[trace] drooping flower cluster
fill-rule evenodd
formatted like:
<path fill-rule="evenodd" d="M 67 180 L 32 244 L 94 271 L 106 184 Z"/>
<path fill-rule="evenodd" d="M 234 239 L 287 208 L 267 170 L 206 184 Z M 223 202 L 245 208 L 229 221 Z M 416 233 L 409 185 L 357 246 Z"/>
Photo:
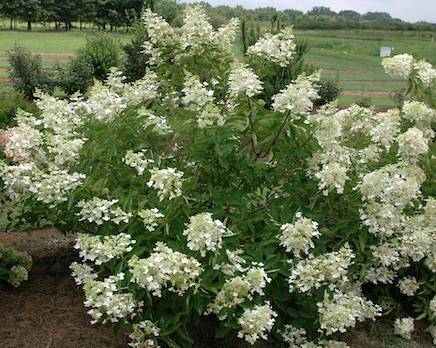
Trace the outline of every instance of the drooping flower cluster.
<path fill-rule="evenodd" d="M 217 294 L 213 302 L 208 307 L 207 313 L 215 313 L 221 321 L 228 316 L 220 312 L 225 308 L 229 309 L 234 308 L 248 300 L 252 300 L 255 294 L 263 295 L 266 284 L 272 280 L 267 275 L 262 264 L 255 265 L 249 269 L 245 275 L 233 277 L 234 278 L 227 279 L 222 288 Z"/>
<path fill-rule="evenodd" d="M 91 280 L 86 280 L 83 287 L 85 294 L 85 306 L 91 308 L 88 312 L 92 319 L 91 323 L 94 324 L 101 320 L 104 323 L 108 321 L 115 323 L 121 320 L 125 320 L 136 315 L 135 312 L 140 304 L 135 301 L 132 293 L 123 293 L 117 284 L 124 280 L 124 273 L 120 273 L 104 279 L 103 281 Z"/>
<path fill-rule="evenodd" d="M 436 78 L 436 69 L 433 68 L 432 65 L 424 60 L 421 60 L 416 63 L 414 67 L 417 71 L 417 74 L 420 80 L 421 80 L 425 87 L 429 87 Z"/>
<path fill-rule="evenodd" d="M 79 249 L 79 255 L 83 260 L 92 262 L 98 265 L 100 265 L 131 251 L 133 249 L 132 245 L 136 243 L 129 234 L 123 233 L 115 235 L 108 235 L 103 237 L 86 234 L 78 234 L 76 240 L 75 249 Z"/>
<path fill-rule="evenodd" d="M 116 224 L 124 223 L 128 223 L 133 214 L 128 212 L 124 212 L 120 207 L 113 208 L 113 206 L 119 201 L 115 199 L 111 200 L 100 199 L 99 197 L 94 197 L 90 200 L 82 200 L 77 203 L 77 207 L 81 209 L 81 211 L 75 215 L 80 216 L 80 221 L 86 221 L 100 225 L 106 222 L 111 221 Z"/>
<path fill-rule="evenodd" d="M 215 124 L 218 126 L 223 126 L 225 123 L 225 117 L 220 110 L 215 104 L 209 102 L 199 115 L 197 119 L 197 123 L 199 128 L 206 128 L 214 126 Z"/>
<path fill-rule="evenodd" d="M 414 296 L 417 291 L 418 291 L 419 287 L 419 285 L 414 277 L 405 277 L 398 282 L 398 286 L 401 292 L 402 293 L 408 296 Z"/>
<path fill-rule="evenodd" d="M 161 214 L 157 208 L 153 208 L 151 209 L 141 210 L 138 212 L 138 216 L 142 219 L 146 229 L 151 232 L 153 232 L 158 226 L 158 221 L 163 218 L 165 217 L 162 213 Z"/>
<path fill-rule="evenodd" d="M 8 158 L 12 159 L 15 163 L 25 163 L 37 161 L 39 157 L 43 156 L 40 147 L 43 142 L 42 135 L 38 130 L 26 125 L 21 125 L 21 126 L 8 129 L 0 133 L 0 143 L 4 149 L 4 155 Z"/>
<path fill-rule="evenodd" d="M 149 320 L 145 320 L 135 324 L 133 324 L 132 332 L 128 335 L 131 341 L 128 345 L 134 348 L 160 348 L 156 342 L 155 338 L 159 336 L 159 328 Z"/>
<path fill-rule="evenodd" d="M 271 34 L 267 34 L 253 45 L 249 47 L 247 51 L 247 55 L 259 56 L 264 58 L 283 67 L 285 67 L 290 64 L 295 54 L 296 45 L 294 42 L 294 36 L 291 28 L 286 28 L 277 34 L 273 35 Z"/>
<path fill-rule="evenodd" d="M 400 336 L 405 339 L 410 340 L 413 332 L 414 330 L 414 319 L 410 317 L 405 317 L 407 318 L 399 318 L 395 320 L 394 326 L 394 330 L 395 334 Z"/>
<path fill-rule="evenodd" d="M 165 117 L 156 115 L 152 112 L 145 109 L 141 109 L 137 111 L 139 112 L 138 113 L 141 117 L 145 117 L 143 124 L 144 129 L 151 127 L 153 131 L 154 132 L 159 135 L 167 135 L 172 133 L 172 130 Z"/>
<path fill-rule="evenodd" d="M 183 180 L 182 178 L 184 173 L 173 168 L 169 167 L 170 168 L 162 169 L 155 168 L 150 170 L 151 176 L 149 181 L 147 184 L 148 187 L 152 187 L 158 191 L 158 196 L 160 201 L 167 199 L 171 200 L 180 196 L 183 194 L 182 189 L 182 184 Z"/>
<path fill-rule="evenodd" d="M 214 220 L 211 213 L 201 213 L 191 217 L 188 225 L 183 234 L 183 235 L 187 236 L 188 244 L 187 243 L 189 249 L 200 252 L 201 256 L 205 256 L 207 251 L 212 251 L 214 252 L 222 248 L 222 238 L 230 234 L 231 233 L 220 220 Z"/>
<path fill-rule="evenodd" d="M 398 141 L 399 149 L 398 154 L 400 158 L 407 162 L 415 163 L 419 160 L 420 156 L 428 152 L 429 148 L 427 141 L 424 136 L 422 131 L 416 128 L 409 128 L 406 132 L 400 135 L 397 140 Z"/>
<path fill-rule="evenodd" d="M 198 279 L 202 272 L 201 264 L 195 259 L 187 256 L 182 253 L 174 251 L 164 243 L 158 242 L 153 250 L 153 252 L 148 258 L 140 259 L 136 256 L 132 257 L 129 261 L 129 266 L 132 276 L 131 281 L 148 290 L 153 296 L 162 297 L 162 290 L 166 287 L 169 291 L 177 293 L 180 297 L 191 288 L 197 289 L 198 285 Z"/>
<path fill-rule="evenodd" d="M 291 293 L 297 290 L 301 292 L 307 292 L 313 289 L 317 289 L 324 285 L 334 285 L 339 282 L 346 282 L 348 269 L 355 257 L 355 255 L 349 245 L 345 244 L 339 251 L 327 253 L 316 257 L 310 254 L 309 258 L 299 261 L 299 263 L 291 269 L 291 274 L 289 278 L 289 288 Z"/>
<path fill-rule="evenodd" d="M 73 262 L 70 266 L 69 268 L 70 268 L 72 272 L 71 274 L 74 279 L 76 284 L 80 285 L 84 284 L 86 280 L 92 280 L 97 279 L 98 275 L 94 271 L 92 267 L 86 264 L 82 264 L 77 262 Z"/>
<path fill-rule="evenodd" d="M 296 219 L 294 223 L 285 224 L 281 226 L 281 233 L 279 237 L 280 244 L 285 247 L 287 252 L 291 252 L 298 256 L 301 252 L 307 254 L 311 248 L 314 248 L 314 244 L 311 238 L 317 238 L 321 235 L 318 230 L 318 223 L 307 218 L 302 216 L 302 215 L 299 211 L 296 215 Z"/>
<path fill-rule="evenodd" d="M 253 344 L 259 339 L 267 339 L 268 332 L 270 332 L 274 325 L 277 314 L 271 307 L 270 303 L 268 301 L 263 305 L 258 305 L 251 309 L 246 309 L 241 316 L 238 321 L 241 328 L 238 333 L 238 337 L 244 338 L 248 343 Z"/>
<path fill-rule="evenodd" d="M 141 150 L 138 152 L 133 152 L 132 150 L 128 150 L 125 155 L 123 159 L 123 162 L 127 165 L 135 169 L 138 173 L 138 175 L 143 175 L 145 170 L 149 165 L 154 163 L 154 161 L 155 160 L 146 158 L 146 150 Z"/>
<path fill-rule="evenodd" d="M 205 82 L 201 82 L 197 76 L 188 73 L 184 82 L 182 93 L 183 94 L 182 101 L 183 104 L 190 109 L 196 111 L 203 110 L 204 106 L 212 102 L 213 102 L 213 97 L 214 91 L 207 89 L 209 83 Z"/>
<path fill-rule="evenodd" d="M 318 83 L 320 78 L 320 74 L 319 72 L 309 76 L 301 75 L 298 78 L 279 93 L 273 97 L 273 102 L 272 109 L 276 112 L 282 112 L 280 113 L 290 112 L 296 117 L 306 113 L 312 109 L 313 105 L 313 101 L 319 98 L 318 91 L 319 87 Z"/>
<path fill-rule="evenodd" d="M 373 304 L 371 301 L 367 300 L 359 294 L 353 291 L 347 292 L 335 291 L 331 297 L 326 291 L 323 302 L 317 304 L 320 317 L 320 322 L 321 330 L 325 331 L 326 335 L 331 335 L 336 332 L 345 333 L 347 327 L 353 327 L 356 325 L 356 321 L 363 321 L 367 319 L 375 319 L 375 317 L 381 315 L 381 307 Z"/>
<path fill-rule="evenodd" d="M 287 343 L 289 348 L 350 348 L 345 342 L 336 341 L 332 340 L 321 340 L 317 343 L 308 340 L 306 336 L 307 332 L 304 328 L 297 328 L 289 324 L 285 326 L 284 331 L 279 331 L 282 337 L 284 342 Z"/>

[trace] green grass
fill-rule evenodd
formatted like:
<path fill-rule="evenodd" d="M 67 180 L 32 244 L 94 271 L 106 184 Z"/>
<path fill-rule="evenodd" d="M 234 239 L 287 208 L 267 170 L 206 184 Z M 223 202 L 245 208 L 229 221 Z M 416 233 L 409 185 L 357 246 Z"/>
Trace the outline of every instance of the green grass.
<path fill-rule="evenodd" d="M 404 86 L 404 82 L 391 80 L 384 72 L 381 63 L 382 59 L 378 56 L 380 47 L 394 47 L 394 54 L 409 53 L 413 55 L 418 59 L 425 59 L 436 66 L 436 42 L 431 40 L 435 33 L 425 32 L 382 31 L 368 30 L 364 31 L 352 30 L 333 30 L 329 31 L 296 31 L 296 38 L 307 40 L 310 50 L 306 57 L 307 62 L 312 63 L 323 69 L 324 75 L 338 80 L 343 91 L 361 91 L 363 96 L 367 92 L 386 92 L 395 91 Z M 394 101 L 388 96 L 375 96 L 371 98 L 377 106 L 394 106 Z M 350 104 L 361 98 L 348 96 L 340 96 L 339 104 Z"/>
<path fill-rule="evenodd" d="M 370 95 L 376 106 L 393 106 L 394 102 L 387 92 L 398 90 L 404 86 L 404 82 L 392 80 L 384 73 L 379 55 L 379 50 L 381 46 L 394 47 L 394 54 L 405 53 L 413 54 L 417 59 L 425 59 L 436 66 L 436 41 L 431 41 L 435 34 L 434 32 L 417 32 L 362 30 L 328 30 L 324 31 L 296 31 L 296 37 L 308 41 L 310 50 L 306 57 L 306 61 L 322 68 L 324 75 L 334 79 L 338 79 L 340 86 L 344 91 L 351 93 L 361 92 L 358 96 L 342 95 L 338 103 L 346 105 L 358 101 L 362 96 Z M 96 31 L 90 29 L 82 31 L 76 30 L 67 32 L 45 31 L 28 32 L 0 30 L 0 51 L 5 51 L 13 49 L 15 45 L 26 47 L 33 51 L 41 51 L 41 56 L 45 65 L 54 64 L 57 60 L 61 64 L 67 62 L 71 57 L 55 53 L 75 53 L 85 45 L 87 37 L 96 35 Z M 7 56 L 4 52 L 0 52 L 0 78 L 7 77 L 7 72 L 2 69 L 8 67 Z M 131 37 L 127 34 L 115 33 L 108 33 L 117 39 L 121 43 L 127 43 Z M 235 49 L 235 55 L 241 56 L 240 49 Z M 54 53 L 50 55 L 45 55 L 44 51 Z M 375 92 L 385 92 L 383 96 Z"/>
<path fill-rule="evenodd" d="M 84 45 L 88 36 L 96 35 L 96 32 L 92 31 L 80 31 L 58 32 L 51 31 L 37 32 L 13 31 L 0 31 L 0 50 L 8 50 L 13 49 L 15 45 L 26 47 L 32 50 L 54 52 L 74 53 Z M 111 35 L 122 43 L 125 43 L 129 41 L 129 36 L 125 34 L 111 33 Z"/>

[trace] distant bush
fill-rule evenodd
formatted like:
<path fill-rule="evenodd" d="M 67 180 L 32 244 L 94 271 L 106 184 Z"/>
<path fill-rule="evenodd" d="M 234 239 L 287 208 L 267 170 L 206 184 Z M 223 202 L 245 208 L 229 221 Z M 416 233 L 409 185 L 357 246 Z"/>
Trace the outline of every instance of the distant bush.
<path fill-rule="evenodd" d="M 361 97 L 356 103 L 358 106 L 368 108 L 373 104 L 372 102 L 372 98 L 368 96 L 363 96 L 365 97 Z"/>
<path fill-rule="evenodd" d="M 15 114 L 19 108 L 29 112 L 33 113 L 37 112 L 37 108 L 35 104 L 27 99 L 23 93 L 15 91 L 0 93 L 0 129 L 11 127 L 15 125 Z"/>
<path fill-rule="evenodd" d="M 92 68 L 92 76 L 98 80 L 102 81 L 106 79 L 111 67 L 117 67 L 121 66 L 122 60 L 122 51 L 117 41 L 107 35 L 99 35 L 94 37 L 88 38 L 87 42 L 84 48 L 79 51 L 79 54 L 72 64 L 74 66 L 72 70 L 76 73 L 78 72 L 77 68 L 82 67 L 86 67 L 86 69 Z"/>
<path fill-rule="evenodd" d="M 333 79 L 327 78 L 322 78 L 320 81 L 320 88 L 318 93 L 320 97 L 316 102 L 317 105 L 323 105 L 328 103 L 338 98 L 341 92 L 341 88 L 339 86 L 338 81 Z"/>
<path fill-rule="evenodd" d="M 143 25 L 138 23 L 134 28 L 133 32 L 133 36 L 132 40 L 128 43 L 122 46 L 122 48 L 125 54 L 125 61 L 123 69 L 123 72 L 129 82 L 137 80 L 141 78 L 145 75 L 147 64 L 148 57 L 143 51 L 142 47 L 147 38 L 146 31 Z"/>
<path fill-rule="evenodd" d="M 17 47 L 9 53 L 9 62 L 11 66 L 11 71 L 10 75 L 14 87 L 19 91 L 23 92 L 28 98 L 32 98 L 36 88 L 41 86 L 43 79 L 43 72 L 41 58 L 39 55 L 34 55 L 27 49 L 21 47 Z"/>

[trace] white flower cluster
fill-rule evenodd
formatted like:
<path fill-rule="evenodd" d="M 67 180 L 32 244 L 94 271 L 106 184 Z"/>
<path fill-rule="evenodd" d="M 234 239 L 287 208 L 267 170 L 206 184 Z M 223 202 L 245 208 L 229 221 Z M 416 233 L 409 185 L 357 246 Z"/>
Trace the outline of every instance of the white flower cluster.
<path fill-rule="evenodd" d="M 182 184 L 183 180 L 182 178 L 184 173 L 173 168 L 169 167 L 170 168 L 162 169 L 155 168 L 150 170 L 151 176 L 149 181 L 147 184 L 148 187 L 152 187 L 158 191 L 158 196 L 160 201 L 167 199 L 171 200 L 180 196 L 183 194 L 182 189 Z"/>
<path fill-rule="evenodd" d="M 81 264 L 77 262 L 73 262 L 70 266 L 69 268 L 71 269 L 72 273 L 73 274 L 71 274 L 74 279 L 76 284 L 80 285 L 84 284 L 87 280 L 92 280 L 97 279 L 98 276 L 94 271 L 92 267 L 86 264 Z"/>
<path fill-rule="evenodd" d="M 198 111 L 203 109 L 209 103 L 213 102 L 213 97 L 214 91 L 208 89 L 208 82 L 201 82 L 198 76 L 193 75 L 187 72 L 182 91 L 182 103 L 188 108 L 194 111 Z"/>
<path fill-rule="evenodd" d="M 164 216 L 157 208 L 154 208 L 150 209 L 142 210 L 138 211 L 138 216 L 142 219 L 146 229 L 150 232 L 153 232 L 158 226 L 158 221 L 163 218 L 164 218 Z"/>
<path fill-rule="evenodd" d="M 187 236 L 188 244 L 188 248 L 195 251 L 199 251 L 202 257 L 206 256 L 206 251 L 212 251 L 214 252 L 222 248 L 222 238 L 231 234 L 231 233 L 220 220 L 214 220 L 211 213 L 201 213 L 190 217 L 189 223 L 183 233 L 183 235 Z"/>
<path fill-rule="evenodd" d="M 149 320 L 145 320 L 135 324 L 133 324 L 132 331 L 129 335 L 131 342 L 128 343 L 129 346 L 135 348 L 159 348 L 159 346 L 156 342 L 155 338 L 159 336 L 160 331 L 158 327 Z"/>
<path fill-rule="evenodd" d="M 143 126 L 145 129 L 149 127 L 151 127 L 153 132 L 154 132 L 159 135 L 167 135 L 172 133 L 172 130 L 166 118 L 162 116 L 158 116 L 153 113 L 154 112 L 149 111 L 144 108 L 138 110 L 138 115 L 145 118 L 143 122 Z"/>
<path fill-rule="evenodd" d="M 0 133 L 0 144 L 4 147 L 4 156 L 11 159 L 16 163 L 24 163 L 33 162 L 42 156 L 40 148 L 43 143 L 42 135 L 38 130 L 26 125 L 21 125 L 21 126 L 8 129 Z"/>
<path fill-rule="evenodd" d="M 154 163 L 154 161 L 155 160 L 146 158 L 146 150 L 141 150 L 138 152 L 133 152 L 132 150 L 128 150 L 125 155 L 123 159 L 123 162 L 127 165 L 135 169 L 138 173 L 138 175 L 143 175 L 145 170 L 150 164 Z"/>
<path fill-rule="evenodd" d="M 433 68 L 432 65 L 424 60 L 421 60 L 416 63 L 414 67 L 416 69 L 418 77 L 422 82 L 425 87 L 429 87 L 436 78 L 436 69 Z"/>
<path fill-rule="evenodd" d="M 69 173 L 65 170 L 61 170 L 55 167 L 51 167 L 45 172 L 38 169 L 31 163 L 27 163 L 14 166 L 0 166 L 0 174 L 3 180 L 5 192 L 8 197 L 13 200 L 20 199 L 23 195 L 30 194 L 35 194 L 36 200 L 48 204 L 53 207 L 60 203 L 68 200 L 68 193 L 82 184 L 86 175 L 75 173 Z"/>
<path fill-rule="evenodd" d="M 432 128 L 432 124 L 436 119 L 436 111 L 432 109 L 425 104 L 420 102 L 414 101 L 406 101 L 403 106 L 402 110 L 404 118 L 408 120 L 413 123 L 415 127 L 421 130 L 426 138 L 430 139 L 434 136 L 434 132 Z"/>
<path fill-rule="evenodd" d="M 139 259 L 136 255 L 129 260 L 129 265 L 132 276 L 131 281 L 148 290 L 153 296 L 162 297 L 162 289 L 166 288 L 170 291 L 174 292 L 181 296 L 191 288 L 197 289 L 198 285 L 198 279 L 202 272 L 201 264 L 194 258 L 189 257 L 179 252 L 174 251 L 162 242 L 158 242 L 149 257 L 145 259 Z"/>
<path fill-rule="evenodd" d="M 301 253 L 307 254 L 311 248 L 314 248 L 314 244 L 311 238 L 319 238 L 320 234 L 318 230 L 318 223 L 307 218 L 302 216 L 303 215 L 299 212 L 296 213 L 296 218 L 294 223 L 288 223 L 281 226 L 281 234 L 279 235 L 280 245 L 284 246 L 287 252 L 293 252 L 297 257 Z"/>
<path fill-rule="evenodd" d="M 111 208 L 119 201 L 115 199 L 109 200 L 101 199 L 97 197 L 94 197 L 90 200 L 82 200 L 77 203 L 77 207 L 81 209 L 76 215 L 81 217 L 79 221 L 87 221 L 91 223 L 96 223 L 97 225 L 101 225 L 106 222 L 111 221 L 116 224 L 124 223 L 128 223 L 133 213 L 125 212 L 120 208 Z"/>
<path fill-rule="evenodd" d="M 414 60 L 413 56 L 406 54 L 401 54 L 392 57 L 383 59 L 382 65 L 386 73 L 394 78 L 398 78 L 407 79 L 413 70 Z"/>
<path fill-rule="evenodd" d="M 215 124 L 218 126 L 223 126 L 225 123 L 225 117 L 221 112 L 219 108 L 214 104 L 213 103 L 209 103 L 203 109 L 197 118 L 197 121 L 198 127 L 203 129 L 206 128 L 211 127 Z"/>
<path fill-rule="evenodd" d="M 244 252 L 242 249 L 237 249 L 233 251 L 228 249 L 225 249 L 228 260 L 230 262 L 218 264 L 213 265 L 214 269 L 219 270 L 224 273 L 224 274 L 233 276 L 236 272 L 243 272 L 246 261 L 242 256 Z"/>
<path fill-rule="evenodd" d="M 234 308 L 248 300 L 252 300 L 255 294 L 263 295 L 266 284 L 272 280 L 267 275 L 262 264 L 256 265 L 255 263 L 247 272 L 245 275 L 233 277 L 234 278 L 227 279 L 222 288 L 217 294 L 213 302 L 208 305 L 207 313 L 215 313 L 221 321 L 223 320 L 228 316 L 221 314 L 222 309 L 227 308 Z"/>
<path fill-rule="evenodd" d="M 371 128 L 369 132 L 371 138 L 374 143 L 383 146 L 388 152 L 391 147 L 393 142 L 400 130 L 401 120 L 399 110 L 393 109 L 386 112 L 379 113 L 374 116 L 374 124 Z"/>
<path fill-rule="evenodd" d="M 289 111 L 296 117 L 306 113 L 312 109 L 313 105 L 313 101 L 319 98 L 318 92 L 319 88 L 320 72 L 315 73 L 315 74 L 307 76 L 304 74 L 298 76 L 296 80 L 289 84 L 286 88 L 282 90 L 276 95 L 272 97 L 273 102 L 272 107 L 273 111 L 283 113 Z"/>
<path fill-rule="evenodd" d="M 165 57 L 164 52 L 168 52 L 171 55 L 175 55 L 176 60 L 186 56 L 195 56 L 203 53 L 212 46 L 218 48 L 223 51 L 228 51 L 233 47 L 233 43 L 237 35 L 239 26 L 239 19 L 235 18 L 231 19 L 229 23 L 221 27 L 216 32 L 209 22 L 205 10 L 200 6 L 187 6 L 184 11 L 183 16 L 183 24 L 181 28 L 174 29 L 161 17 L 149 10 L 145 10 L 143 18 L 147 32 L 148 40 L 143 44 L 144 51 L 148 56 L 148 63 L 152 65 L 159 65 Z"/>
<path fill-rule="evenodd" d="M 410 340 L 413 332 L 414 330 L 414 319 L 410 317 L 405 317 L 407 318 L 399 318 L 395 320 L 394 327 L 394 331 L 396 335 L 400 336 L 405 339 Z"/>
<path fill-rule="evenodd" d="M 278 330 L 283 339 L 287 344 L 289 348 L 350 348 L 345 342 L 336 341 L 332 340 L 322 340 L 317 343 L 308 340 L 306 336 L 307 332 L 304 328 L 297 328 L 289 324 L 284 326 L 284 331 Z"/>
<path fill-rule="evenodd" d="M 299 263 L 291 269 L 291 274 L 289 278 L 289 288 L 291 293 L 297 290 L 301 292 L 307 292 L 314 288 L 317 289 L 324 285 L 334 286 L 337 282 L 346 282 L 348 269 L 351 264 L 355 256 L 352 250 L 348 244 L 345 244 L 339 251 L 327 253 L 316 257 L 309 255 L 309 258 L 299 261 Z"/>
<path fill-rule="evenodd" d="M 10 275 L 8 281 L 11 284 L 15 287 L 17 287 L 24 281 L 28 280 L 28 271 L 24 266 L 20 265 L 15 265 L 10 268 Z"/>
<path fill-rule="evenodd" d="M 294 42 L 294 36 L 291 28 L 286 28 L 277 34 L 273 35 L 268 33 L 264 37 L 257 41 L 254 45 L 249 47 L 247 51 L 247 55 L 259 56 L 264 58 L 283 67 L 288 66 L 291 62 L 293 58 L 295 53 L 296 45 Z"/>
<path fill-rule="evenodd" d="M 129 293 L 121 293 L 116 284 L 124 279 L 124 273 L 120 273 L 118 274 L 107 278 L 102 281 L 92 280 L 86 280 L 83 287 L 85 294 L 85 306 L 91 308 L 88 312 L 92 319 L 91 323 L 94 324 L 101 320 L 104 323 L 110 321 L 114 323 L 135 316 L 135 312 L 139 304 L 134 299 L 133 294 Z"/>
<path fill-rule="evenodd" d="M 232 18 L 228 24 L 224 25 L 217 30 L 214 34 L 214 40 L 217 45 L 223 50 L 230 50 L 233 48 L 233 44 L 237 36 L 238 30 L 239 30 L 240 20 L 239 18 Z"/>
<path fill-rule="evenodd" d="M 180 43 L 182 50 L 189 49 L 192 55 L 201 53 L 206 44 L 213 42 L 214 38 L 214 31 L 212 25 L 208 22 L 208 18 L 203 7 L 199 6 L 189 6 L 184 10 L 183 25 L 181 28 Z"/>
<path fill-rule="evenodd" d="M 122 96 L 120 96 L 114 91 L 108 87 L 97 81 L 91 88 L 89 92 L 89 96 L 85 103 L 83 101 L 83 107 L 86 113 L 92 115 L 97 120 L 104 122 L 110 122 L 113 120 L 127 108 L 127 103 Z"/>
<path fill-rule="evenodd" d="M 272 329 L 274 325 L 277 314 L 271 307 L 270 303 L 268 301 L 263 305 L 258 305 L 251 309 L 246 309 L 238 320 L 238 322 L 241 327 L 238 333 L 238 337 L 243 338 L 249 343 L 253 345 L 258 339 L 267 339 L 267 335 Z"/>
<path fill-rule="evenodd" d="M 133 249 L 132 245 L 136 243 L 129 234 L 123 233 L 115 235 L 107 235 L 102 237 L 85 234 L 78 234 L 76 240 L 75 249 L 79 249 L 79 256 L 86 261 L 90 261 L 98 265 L 100 265 L 131 251 Z"/>
<path fill-rule="evenodd" d="M 398 136 L 398 140 L 397 138 L 399 149 L 398 154 L 401 159 L 407 162 L 414 163 L 418 161 L 420 156 L 428 152 L 429 148 L 427 140 L 424 136 L 423 132 L 417 128 L 409 128 L 406 132 Z"/>
<path fill-rule="evenodd" d="M 262 84 L 257 75 L 253 72 L 251 68 L 243 64 L 238 64 L 233 67 L 230 73 L 228 82 L 231 97 L 235 98 L 241 95 L 252 97 L 260 93 L 263 89 Z"/>
<path fill-rule="evenodd" d="M 375 317 L 381 315 L 382 308 L 374 304 L 371 301 L 367 300 L 358 293 L 354 291 L 347 292 L 335 291 L 331 297 L 326 291 L 323 302 L 317 303 L 321 330 L 324 330 L 326 335 L 331 335 L 338 331 L 342 333 L 346 332 L 347 327 L 353 327 L 356 325 L 356 321 L 363 321 L 367 319 L 375 319 Z"/>
<path fill-rule="evenodd" d="M 414 296 L 417 291 L 418 291 L 419 287 L 419 285 L 417 281 L 414 277 L 406 277 L 398 281 L 398 286 L 400 290 L 400 292 L 408 296 Z"/>
<path fill-rule="evenodd" d="M 383 59 L 382 64 L 387 74 L 394 78 L 408 79 L 412 72 L 416 72 L 416 75 L 425 87 L 430 87 L 432 83 L 436 78 L 436 69 L 433 68 L 431 64 L 423 60 L 416 62 L 412 55 L 406 54 L 402 54 L 389 58 Z"/>

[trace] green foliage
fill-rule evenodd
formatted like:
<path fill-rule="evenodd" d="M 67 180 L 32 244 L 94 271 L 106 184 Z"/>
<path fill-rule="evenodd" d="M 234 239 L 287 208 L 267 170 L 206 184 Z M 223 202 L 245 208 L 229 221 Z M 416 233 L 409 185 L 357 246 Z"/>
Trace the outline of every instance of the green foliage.
<path fill-rule="evenodd" d="M 23 280 L 27 280 L 30 269 L 32 265 L 32 260 L 30 256 L 26 253 L 16 251 L 15 249 L 6 247 L 0 244 L 0 286 L 7 282 L 15 286 L 19 286 Z"/>
<path fill-rule="evenodd" d="M 373 104 L 372 102 L 372 98 L 367 96 L 360 98 L 356 103 L 356 105 L 367 108 L 371 106 Z"/>
<path fill-rule="evenodd" d="M 37 108 L 34 103 L 30 101 L 25 97 L 23 93 L 14 91 L 9 92 L 5 91 L 0 93 L 0 129 L 3 129 L 15 126 L 16 125 L 15 116 L 18 109 L 33 113 L 37 113 Z"/>
<path fill-rule="evenodd" d="M 85 72 L 92 68 L 92 75 L 88 75 L 88 79 L 95 78 L 102 81 L 107 77 L 111 67 L 116 67 L 121 66 L 122 60 L 123 59 L 121 50 L 118 42 L 108 35 L 101 34 L 97 36 L 88 38 L 87 42 L 84 48 L 79 51 L 72 68 L 75 74 L 79 73 L 78 69 L 85 68 Z"/>
<path fill-rule="evenodd" d="M 10 74 L 14 87 L 19 91 L 25 94 L 27 98 L 32 98 L 36 88 L 40 87 L 44 82 L 45 80 L 40 56 L 33 56 L 29 50 L 21 47 L 17 47 L 9 53 L 9 62 L 11 66 L 11 74 Z"/>
<path fill-rule="evenodd" d="M 147 55 L 142 52 L 143 51 L 142 47 L 146 39 L 146 33 L 144 27 L 141 23 L 137 23 L 134 27 L 133 32 L 133 37 L 130 42 L 122 46 L 125 56 L 125 60 L 123 68 L 124 75 L 125 75 L 128 81 L 134 81 L 139 79 L 143 77 L 145 73 L 147 66 Z"/>
<path fill-rule="evenodd" d="M 340 96 L 341 90 L 338 81 L 330 78 L 322 78 L 320 81 L 320 88 L 318 93 L 320 97 L 317 101 L 316 100 L 317 105 L 322 105 L 326 104 L 335 100 Z"/>

